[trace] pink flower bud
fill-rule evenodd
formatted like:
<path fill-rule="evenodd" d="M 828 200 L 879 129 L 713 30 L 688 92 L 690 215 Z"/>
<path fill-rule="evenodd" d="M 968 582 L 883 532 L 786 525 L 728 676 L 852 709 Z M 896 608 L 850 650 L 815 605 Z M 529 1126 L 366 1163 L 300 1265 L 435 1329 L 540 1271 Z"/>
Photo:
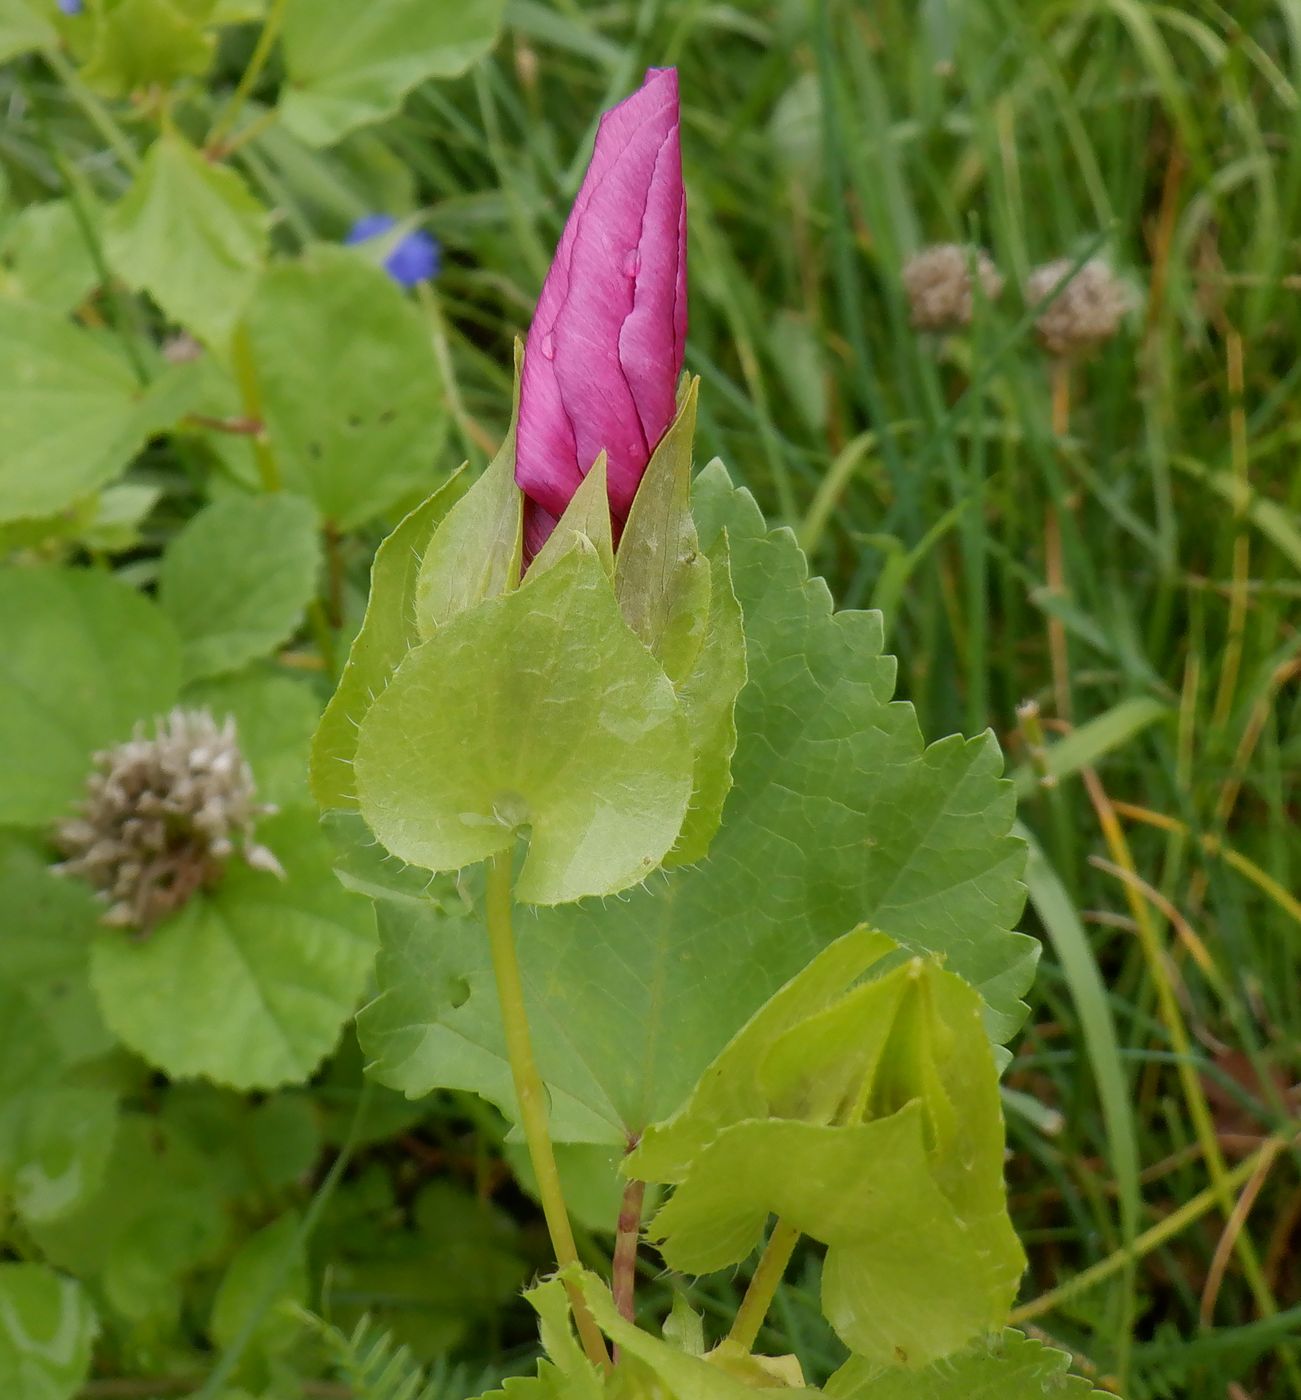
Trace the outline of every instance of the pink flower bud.
<path fill-rule="evenodd" d="M 672 419 L 686 333 L 686 214 L 681 162 L 678 85 L 675 69 L 650 69 L 640 89 L 602 117 L 590 163 L 547 275 L 527 338 L 520 393 L 515 478 L 525 496 L 525 550 L 530 558 L 547 538 L 582 479 L 603 449 L 607 453 L 609 493 L 616 530 L 626 519 L 649 458 Z"/>

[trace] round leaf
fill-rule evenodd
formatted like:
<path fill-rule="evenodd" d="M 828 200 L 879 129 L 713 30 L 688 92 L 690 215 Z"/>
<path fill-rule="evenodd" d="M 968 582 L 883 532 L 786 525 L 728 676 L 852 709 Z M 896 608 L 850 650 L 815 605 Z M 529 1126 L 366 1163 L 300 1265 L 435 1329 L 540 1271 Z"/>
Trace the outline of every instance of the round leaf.
<path fill-rule="evenodd" d="M 367 901 L 344 890 L 333 875 L 331 849 L 315 821 L 299 811 L 265 821 L 257 837 L 273 851 L 287 872 L 284 881 L 233 859 L 215 890 L 198 896 L 140 942 L 111 931 L 101 934 L 92 951 L 92 979 L 107 1022 L 126 1044 L 173 1077 L 201 1076 L 241 1089 L 268 1088 L 305 1079 L 332 1048 L 364 988 L 373 955 L 373 916 Z"/>
<path fill-rule="evenodd" d="M 124 469 L 135 452 L 158 426 L 153 403 L 142 393 L 127 364 L 89 332 L 72 324 L 59 312 L 32 303 L 0 300 L 0 522 L 50 516 L 101 486 Z"/>
<path fill-rule="evenodd" d="M 0 823 L 43 826 L 63 815 L 82 790 L 94 751 L 128 737 L 136 722 L 167 710 L 175 700 L 180 670 L 180 645 L 170 624 L 147 599 L 105 574 L 73 569 L 0 569 L 0 615 L 9 620 L 0 661 L 0 743 L 6 758 L 0 766 Z"/>
<path fill-rule="evenodd" d="M 291 0 L 284 22 L 284 47 L 288 81 L 281 105 L 283 123 L 296 135 L 311 145 L 328 145 L 357 127 L 395 112 L 406 92 L 425 79 L 460 75 L 494 44 L 501 24 L 504 0 L 456 0 L 456 4 L 413 4 L 408 0 Z"/>
<path fill-rule="evenodd" d="M 275 649 L 297 630 L 307 605 L 315 593 L 320 554 L 314 510 L 300 497 L 279 494 L 254 497 L 232 496 L 205 507 L 180 531 L 164 555 L 159 576 L 159 602 L 183 638 L 183 661 L 186 677 L 195 678 L 233 670 Z"/>
<path fill-rule="evenodd" d="M 224 346 L 266 250 L 265 212 L 234 169 L 211 162 L 172 131 L 154 142 L 132 187 L 107 217 L 105 252 L 110 265 L 131 287 L 147 291 L 169 317 L 209 343 Z"/>
<path fill-rule="evenodd" d="M 259 283 L 244 321 L 258 374 L 267 428 L 286 487 L 312 499 L 323 516 L 342 529 L 351 529 L 429 491 L 437 479 L 439 456 L 447 421 L 436 361 L 423 319 L 387 274 L 347 250 L 318 246 L 299 262 L 274 266 Z"/>

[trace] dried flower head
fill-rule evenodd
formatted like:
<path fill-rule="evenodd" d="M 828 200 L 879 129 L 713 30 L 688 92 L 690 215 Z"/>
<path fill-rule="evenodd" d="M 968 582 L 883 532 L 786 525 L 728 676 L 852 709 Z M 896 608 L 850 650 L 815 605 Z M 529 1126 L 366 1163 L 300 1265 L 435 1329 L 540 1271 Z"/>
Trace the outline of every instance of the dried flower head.
<path fill-rule="evenodd" d="M 912 324 L 917 330 L 938 332 L 959 329 L 971 325 L 974 308 L 973 266 L 985 300 L 993 301 L 1000 295 L 1005 281 L 984 249 L 949 243 L 926 247 L 907 259 L 902 270 L 903 287 L 910 303 Z"/>
<path fill-rule="evenodd" d="M 1073 259 L 1060 258 L 1034 269 L 1027 282 L 1026 293 L 1028 303 L 1033 307 L 1052 294 L 1065 280 L 1065 284 L 1035 322 L 1036 328 L 1045 348 L 1054 355 L 1063 356 L 1086 353 L 1114 336 L 1132 305 L 1129 289 L 1104 260 L 1096 258 L 1085 263 L 1072 275 Z"/>
<path fill-rule="evenodd" d="M 151 739 L 140 724 L 131 740 L 96 755 L 78 813 L 59 824 L 54 838 L 67 859 L 55 870 L 87 880 L 109 906 L 103 922 L 147 931 L 201 890 L 216 883 L 229 859 L 237 853 L 252 867 L 284 875 L 272 852 L 252 840 L 256 818 L 275 809 L 256 802 L 253 775 L 239 747 L 233 716 L 218 725 L 209 711 L 176 709 L 156 721 Z"/>

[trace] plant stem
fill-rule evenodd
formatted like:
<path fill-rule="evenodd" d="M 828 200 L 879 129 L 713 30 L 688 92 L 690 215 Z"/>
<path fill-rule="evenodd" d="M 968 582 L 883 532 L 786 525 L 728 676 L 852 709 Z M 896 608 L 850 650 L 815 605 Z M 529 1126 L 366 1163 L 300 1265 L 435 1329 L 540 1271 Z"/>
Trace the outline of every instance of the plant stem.
<path fill-rule="evenodd" d="M 625 1188 L 618 1217 L 612 1274 L 612 1290 L 614 1302 L 619 1314 L 631 1323 L 635 1321 L 634 1302 L 637 1250 L 646 1186 L 646 1182 L 633 1180 Z"/>
<path fill-rule="evenodd" d="M 503 852 L 487 861 L 486 923 L 508 1055 L 523 1128 L 543 1210 L 558 1266 L 562 1269 L 577 1267 L 579 1260 L 548 1128 L 546 1093 L 534 1055 L 512 925 L 512 852 Z M 575 1280 L 566 1279 L 566 1287 L 579 1335 L 589 1359 L 603 1370 L 611 1365 L 605 1344 Z"/>
<path fill-rule="evenodd" d="M 739 1343 L 748 1350 L 752 1349 L 800 1235 L 800 1231 L 778 1219 L 757 1266 L 733 1323 L 728 1340 Z"/>
<path fill-rule="evenodd" d="M 1068 644 L 1065 627 L 1060 617 L 1050 611 L 1048 623 L 1051 662 L 1057 717 L 1063 720 L 1071 719 L 1071 699 Z M 1046 506 L 1044 526 L 1046 581 L 1050 595 L 1061 600 L 1067 593 L 1062 552 L 1061 529 L 1057 501 L 1053 500 Z M 1059 444 L 1064 440 L 1069 429 L 1070 383 L 1070 364 L 1064 356 L 1056 356 L 1052 362 L 1052 430 Z"/>
<path fill-rule="evenodd" d="M 41 55 L 48 66 L 102 136 L 107 144 L 130 173 L 134 174 L 140 169 L 141 161 L 133 145 L 109 110 L 85 84 L 58 47 L 51 45 L 41 50 Z"/>
<path fill-rule="evenodd" d="M 210 131 L 206 144 L 207 150 L 224 154 L 222 147 L 223 139 L 232 129 L 243 105 L 256 83 L 266 63 L 279 31 L 288 0 L 273 0 L 273 4 L 265 22 L 247 66 L 231 98 Z"/>
<path fill-rule="evenodd" d="M 246 330 L 241 326 L 234 333 L 231 343 L 232 366 L 240 394 L 244 417 L 248 422 L 259 424 L 259 430 L 251 436 L 251 444 L 264 491 L 272 493 L 282 490 L 282 482 L 266 429 L 253 354 Z"/>

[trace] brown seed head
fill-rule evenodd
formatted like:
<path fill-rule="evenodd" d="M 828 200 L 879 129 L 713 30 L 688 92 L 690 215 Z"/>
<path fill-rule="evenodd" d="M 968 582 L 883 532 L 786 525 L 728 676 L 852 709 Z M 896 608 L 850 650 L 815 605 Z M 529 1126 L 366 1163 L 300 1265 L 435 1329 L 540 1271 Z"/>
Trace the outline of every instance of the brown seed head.
<path fill-rule="evenodd" d="M 176 710 L 154 722 L 154 736 L 148 739 L 141 724 L 131 740 L 96 755 L 77 814 L 59 823 L 54 839 L 66 858 L 56 871 L 85 879 L 109 907 L 102 922 L 149 932 L 159 921 L 184 905 L 196 892 L 217 882 L 230 858 L 236 854 L 253 867 L 284 875 L 272 852 L 252 840 L 256 818 L 275 809 L 255 802 L 254 778 L 238 744 L 234 719 L 229 715 L 219 727 L 209 710 Z"/>
<path fill-rule="evenodd" d="M 1095 258 L 1079 267 L 1072 277 L 1073 259 L 1060 258 L 1036 268 L 1029 277 L 1026 288 L 1027 301 L 1032 307 L 1045 299 L 1066 281 L 1052 302 L 1036 320 L 1036 328 L 1043 346 L 1052 354 L 1062 356 L 1085 354 L 1114 336 L 1133 305 L 1129 289 L 1104 260 Z"/>
<path fill-rule="evenodd" d="M 974 308 L 973 265 L 985 300 L 994 301 L 1000 294 L 1005 283 L 989 255 L 982 249 L 949 243 L 924 248 L 906 260 L 902 272 L 903 285 L 911 307 L 911 323 L 917 330 L 939 332 L 960 329 L 971 324 Z"/>

